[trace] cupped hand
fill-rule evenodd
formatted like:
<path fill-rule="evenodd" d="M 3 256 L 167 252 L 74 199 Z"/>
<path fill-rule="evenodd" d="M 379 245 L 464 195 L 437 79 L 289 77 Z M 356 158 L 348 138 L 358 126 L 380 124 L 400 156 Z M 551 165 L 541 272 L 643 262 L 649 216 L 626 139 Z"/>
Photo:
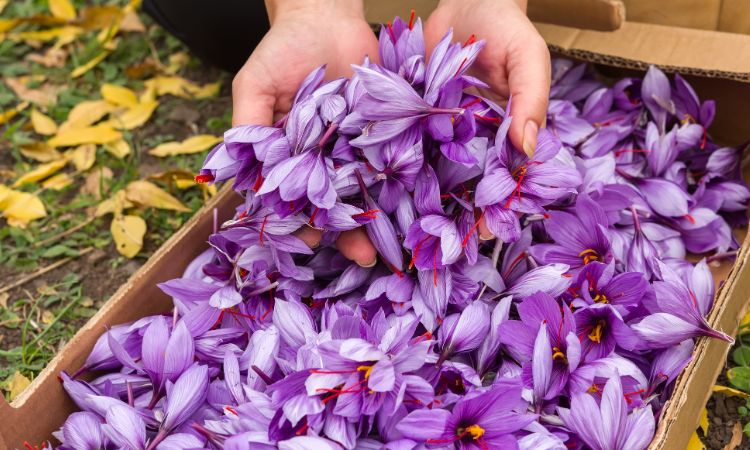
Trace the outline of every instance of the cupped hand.
<path fill-rule="evenodd" d="M 490 85 L 492 93 L 506 99 L 512 96 L 511 113 L 513 117 L 509 134 L 514 146 L 531 155 L 536 146 L 538 130 L 544 124 L 549 94 L 551 73 L 549 52 L 544 41 L 526 16 L 524 0 L 442 0 L 425 25 L 425 38 L 428 50 L 433 48 L 450 27 L 454 28 L 454 41 L 464 42 L 472 35 L 487 42 L 473 66 L 473 74 Z"/>
<path fill-rule="evenodd" d="M 289 111 L 298 88 L 306 76 L 316 67 L 327 64 L 326 77 L 330 79 L 351 75 L 351 64 L 361 64 L 365 55 L 377 60 L 378 52 L 377 40 L 364 18 L 361 0 L 313 0 L 304 2 L 284 1 L 268 2 L 271 28 L 233 80 L 232 87 L 233 113 L 233 125 L 257 124 L 270 125 L 273 121 Z M 344 256 L 363 266 L 375 265 L 377 253 L 362 228 L 341 233 L 337 241 L 337 247 Z M 319 245 L 323 231 L 309 227 L 304 227 L 295 234 L 313 248 Z"/>

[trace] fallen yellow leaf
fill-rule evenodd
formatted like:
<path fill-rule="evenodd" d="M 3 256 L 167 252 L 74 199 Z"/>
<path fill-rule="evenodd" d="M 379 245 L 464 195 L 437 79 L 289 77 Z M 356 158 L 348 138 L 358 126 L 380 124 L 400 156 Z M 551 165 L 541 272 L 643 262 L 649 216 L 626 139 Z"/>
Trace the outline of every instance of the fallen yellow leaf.
<path fill-rule="evenodd" d="M 0 184 L 0 210 L 6 218 L 11 226 L 24 228 L 31 221 L 46 216 L 46 210 L 44 205 L 38 197 L 30 193 L 14 190 Z"/>
<path fill-rule="evenodd" d="M 694 431 L 690 439 L 686 448 L 686 450 L 705 450 L 706 448 L 702 441 L 700 439 L 697 433 L 697 432 Z"/>
<path fill-rule="evenodd" d="M 705 406 L 701 412 L 699 423 L 699 428 L 703 431 L 703 435 L 706 436 L 708 435 L 709 424 L 708 419 L 708 412 Z"/>
<path fill-rule="evenodd" d="M 119 106 L 130 108 L 138 104 L 138 98 L 135 92 L 127 87 L 106 83 L 101 86 L 100 91 L 103 98 L 110 103 Z"/>
<path fill-rule="evenodd" d="M 49 140 L 48 144 L 53 147 L 58 147 L 73 146 L 90 143 L 97 144 L 104 144 L 122 139 L 122 134 L 118 131 L 114 130 L 110 124 L 102 124 L 88 127 L 68 129 L 61 131 Z"/>
<path fill-rule="evenodd" d="M 131 130 L 140 127 L 148 121 L 159 104 L 157 101 L 147 101 L 149 102 L 137 103 L 136 105 L 113 117 L 110 122 L 117 129 Z"/>
<path fill-rule="evenodd" d="M 35 132 L 41 135 L 52 135 L 56 133 L 58 128 L 54 120 L 42 113 L 35 109 L 33 109 L 31 113 L 31 122 Z"/>
<path fill-rule="evenodd" d="M 132 215 L 126 215 L 124 216 L 116 216 L 112 221 L 111 226 L 111 230 L 118 252 L 128 258 L 132 258 L 138 254 L 143 244 L 143 238 L 147 228 L 146 223 L 141 217 Z"/>
<path fill-rule="evenodd" d="M 104 149 L 117 158 L 121 159 L 130 154 L 131 150 L 130 146 L 126 140 L 122 139 L 110 143 L 104 144 Z"/>
<path fill-rule="evenodd" d="M 85 177 L 84 184 L 80 189 L 81 193 L 89 195 L 97 200 L 101 200 L 103 193 L 107 188 L 113 176 L 113 171 L 104 165 L 93 170 Z"/>
<path fill-rule="evenodd" d="M 185 52 L 178 52 L 169 56 L 169 64 L 166 70 L 167 72 L 172 74 L 176 73 L 184 67 L 189 62 L 190 56 Z"/>
<path fill-rule="evenodd" d="M 54 148 L 48 145 L 44 142 L 37 142 L 20 146 L 20 151 L 23 156 L 41 162 L 48 162 L 60 159 L 62 158 L 62 154 Z"/>
<path fill-rule="evenodd" d="M 16 96 L 23 100 L 46 107 L 56 103 L 58 93 L 64 88 L 61 86 L 56 86 L 45 84 L 37 88 L 32 89 L 27 87 L 27 83 L 33 79 L 29 77 L 21 77 L 17 78 L 5 78 L 4 81 L 9 86 Z"/>
<path fill-rule="evenodd" d="M 123 15 L 123 11 L 118 7 L 111 5 L 94 5 L 83 8 L 80 12 L 80 17 L 76 24 L 87 30 L 91 30 L 108 28 L 114 25 L 120 21 Z"/>
<path fill-rule="evenodd" d="M 713 392 L 721 393 L 726 396 L 733 396 L 743 398 L 750 398 L 750 394 L 744 392 L 730 387 L 719 385 L 714 385 Z"/>
<path fill-rule="evenodd" d="M 105 49 L 86 63 L 75 68 L 71 73 L 71 78 L 77 78 L 83 75 L 87 72 L 93 68 L 107 57 L 113 50 Z"/>
<path fill-rule="evenodd" d="M 140 205 L 163 209 L 185 212 L 190 212 L 190 210 L 176 198 L 171 195 L 154 184 L 143 180 L 138 180 L 128 184 L 125 190 L 127 199 Z"/>
<path fill-rule="evenodd" d="M 66 121 L 59 126 L 59 131 L 69 130 L 70 129 L 87 127 L 95 123 L 116 108 L 105 100 L 94 100 L 92 101 L 84 101 L 74 106 L 69 113 Z"/>
<path fill-rule="evenodd" d="M 9 2 L 9 0 L 0 0 L 0 13 L 2 13 L 2 12 L 5 8 Z"/>
<path fill-rule="evenodd" d="M 111 213 L 117 216 L 121 215 L 124 210 L 135 206 L 135 204 L 129 201 L 124 190 L 119 190 L 112 197 L 99 203 L 95 212 L 95 217 L 99 217 Z"/>
<path fill-rule="evenodd" d="M 81 172 L 89 169 L 94 165 L 96 158 L 96 144 L 84 144 L 66 153 L 66 155 L 74 165 L 77 171 Z"/>
<path fill-rule="evenodd" d="M 76 11 L 72 3 L 68 0 L 49 0 L 48 3 L 50 11 L 54 17 L 57 17 L 66 20 L 70 21 L 76 19 Z"/>
<path fill-rule="evenodd" d="M 25 109 L 29 106 L 29 102 L 22 102 L 17 106 L 6 111 L 0 113 L 0 125 L 5 123 L 14 118 L 17 114 Z"/>
<path fill-rule="evenodd" d="M 23 41 L 28 43 L 37 42 L 48 42 L 56 39 L 65 43 L 70 43 L 84 31 L 82 28 L 75 26 L 62 26 L 59 27 L 36 31 L 28 31 L 13 33 L 8 36 L 11 39 L 15 41 Z"/>
<path fill-rule="evenodd" d="M 74 180 L 71 176 L 66 173 L 61 173 L 53 176 L 49 178 L 42 183 L 42 187 L 46 189 L 50 189 L 58 191 L 63 189 L 68 186 L 72 184 Z"/>
<path fill-rule="evenodd" d="M 161 144 L 149 151 L 149 154 L 155 156 L 162 157 L 185 154 L 199 153 L 223 141 L 223 138 L 211 135 L 197 135 L 180 142 L 170 142 Z"/>
<path fill-rule="evenodd" d="M 178 97 L 199 99 L 217 95 L 221 86 L 221 82 L 211 83 L 201 86 L 183 78 L 176 76 L 158 76 L 145 81 L 146 89 L 153 88 L 158 96 L 170 94 Z"/>
<path fill-rule="evenodd" d="M 0 19 L 0 33 L 3 33 L 11 30 L 17 25 L 21 22 L 15 19 Z"/>
<path fill-rule="evenodd" d="M 39 181 L 51 176 L 64 167 L 67 163 L 67 159 L 61 159 L 42 164 L 21 176 L 13 183 L 12 187 L 17 187 L 25 184 Z"/>
<path fill-rule="evenodd" d="M 23 375 L 18 371 L 16 371 L 5 381 L 5 388 L 9 393 L 9 397 L 12 402 L 19 394 L 29 386 L 31 382 L 28 378 Z"/>

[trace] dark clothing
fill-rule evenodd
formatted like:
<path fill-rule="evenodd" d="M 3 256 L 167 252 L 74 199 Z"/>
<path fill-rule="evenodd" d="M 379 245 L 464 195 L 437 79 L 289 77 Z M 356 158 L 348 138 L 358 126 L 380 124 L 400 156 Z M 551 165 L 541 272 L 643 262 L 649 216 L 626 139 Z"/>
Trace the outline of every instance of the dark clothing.
<path fill-rule="evenodd" d="M 231 72 L 236 72 L 243 64 L 270 27 L 263 0 L 143 0 L 143 8 L 152 18 L 169 32 L 186 44 L 193 53 L 203 60 Z"/>

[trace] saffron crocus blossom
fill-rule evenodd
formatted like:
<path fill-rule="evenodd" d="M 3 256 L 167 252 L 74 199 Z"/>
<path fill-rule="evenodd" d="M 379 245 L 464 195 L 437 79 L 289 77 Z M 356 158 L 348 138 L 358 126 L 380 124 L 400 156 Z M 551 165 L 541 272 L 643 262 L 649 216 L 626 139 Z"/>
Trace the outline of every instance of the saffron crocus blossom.
<path fill-rule="evenodd" d="M 744 223 L 750 191 L 740 175 L 740 149 L 718 145 L 707 130 L 716 112 L 714 102 L 701 100 L 684 79 L 650 68 L 645 79 L 627 78 L 606 86 L 587 66 L 554 60 L 547 128 L 540 131 L 536 151 L 530 158 L 512 146 L 508 138 L 510 104 L 503 108 L 470 90 L 487 86 L 467 73 L 484 44 L 474 38 L 454 44 L 450 32 L 426 55 L 420 21 L 412 15 L 408 22 L 399 19 L 380 30 L 380 64 L 365 58 L 352 77 L 325 81 L 325 67 L 316 68 L 300 83 L 289 113 L 273 126 L 240 126 L 226 132 L 224 142 L 209 153 L 196 181 L 214 183 L 234 178 L 234 188 L 243 198 L 231 219 L 215 224 L 208 249 L 191 262 L 182 277 L 159 285 L 173 300 L 174 310 L 106 330 L 74 378 L 61 372 L 62 386 L 79 409 L 56 434 L 63 448 L 194 449 L 352 449 L 493 448 L 560 450 L 564 448 L 644 449 L 699 336 L 730 339 L 707 323 L 715 290 L 708 264 L 687 259 L 687 252 L 709 253 L 708 260 L 728 261 L 739 246 L 731 231 Z M 353 264 L 335 247 L 341 233 L 363 226 L 379 255 L 370 268 Z M 307 226 L 319 230 L 320 244 L 311 249 L 299 236 Z M 97 371 L 91 382 L 77 379 L 85 371 Z M 497 239 L 478 235 L 484 224 Z"/>
<path fill-rule="evenodd" d="M 654 431 L 654 417 L 650 407 L 637 409 L 629 415 L 619 376 L 610 379 L 604 387 L 600 404 L 588 393 L 577 393 L 572 395 L 570 409 L 559 407 L 558 414 L 568 428 L 588 446 L 594 450 L 641 450 L 648 446 Z"/>
<path fill-rule="evenodd" d="M 525 409 L 525 403 L 521 396 L 521 387 L 510 383 L 497 383 L 488 390 L 465 396 L 454 405 L 452 411 L 437 408 L 416 410 L 412 412 L 397 425 L 397 429 L 408 439 L 434 447 L 457 445 L 461 448 L 468 449 L 501 448 L 518 448 L 517 439 L 514 434 L 535 420 L 535 415 L 522 413 Z"/>

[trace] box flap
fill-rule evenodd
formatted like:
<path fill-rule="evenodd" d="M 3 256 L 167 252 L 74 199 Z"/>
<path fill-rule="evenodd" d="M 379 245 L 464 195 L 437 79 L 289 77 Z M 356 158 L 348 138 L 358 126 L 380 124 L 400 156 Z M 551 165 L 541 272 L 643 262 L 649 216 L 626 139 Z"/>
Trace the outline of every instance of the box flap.
<path fill-rule="evenodd" d="M 620 29 L 609 32 L 594 31 L 543 23 L 535 23 L 537 28 L 552 50 L 563 55 L 597 63 L 636 69 L 646 69 L 649 64 L 655 64 L 670 72 L 678 71 L 684 74 L 690 74 L 708 77 L 715 77 L 750 82 L 750 36 L 722 32 L 690 29 L 651 24 L 625 22 Z"/>
<path fill-rule="evenodd" d="M 621 0 L 528 0 L 528 16 L 533 21 L 604 31 L 612 31 L 620 28 L 625 20 L 626 9 Z"/>

